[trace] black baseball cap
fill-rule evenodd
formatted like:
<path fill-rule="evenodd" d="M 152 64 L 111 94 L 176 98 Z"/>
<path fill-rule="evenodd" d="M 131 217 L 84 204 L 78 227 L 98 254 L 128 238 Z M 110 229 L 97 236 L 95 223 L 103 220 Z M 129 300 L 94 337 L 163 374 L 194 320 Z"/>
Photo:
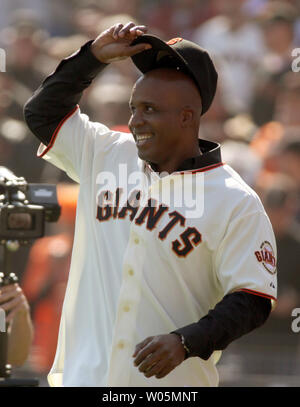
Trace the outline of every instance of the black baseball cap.
<path fill-rule="evenodd" d="M 215 96 L 218 75 L 211 58 L 206 50 L 192 42 L 181 38 L 174 38 L 166 42 L 155 36 L 145 34 L 138 37 L 133 41 L 131 45 L 142 43 L 147 43 L 151 44 L 152 48 L 141 52 L 131 57 L 133 62 L 142 73 L 146 73 L 151 70 L 164 67 L 173 68 L 182 71 L 193 79 L 200 93 L 202 101 L 202 115 L 208 110 Z"/>

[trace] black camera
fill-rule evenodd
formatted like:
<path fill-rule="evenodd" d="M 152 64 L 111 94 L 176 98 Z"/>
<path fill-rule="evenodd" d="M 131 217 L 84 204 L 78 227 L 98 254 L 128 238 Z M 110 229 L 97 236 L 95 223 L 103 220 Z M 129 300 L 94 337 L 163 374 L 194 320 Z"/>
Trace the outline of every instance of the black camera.
<path fill-rule="evenodd" d="M 29 240 L 38 238 L 44 236 L 45 222 L 56 222 L 59 218 L 61 210 L 57 200 L 56 186 L 49 184 L 41 184 L 27 183 L 23 177 L 17 177 L 9 170 L 5 167 L 0 167 L 0 241 L 9 240 L 17 240 L 24 243 Z"/>

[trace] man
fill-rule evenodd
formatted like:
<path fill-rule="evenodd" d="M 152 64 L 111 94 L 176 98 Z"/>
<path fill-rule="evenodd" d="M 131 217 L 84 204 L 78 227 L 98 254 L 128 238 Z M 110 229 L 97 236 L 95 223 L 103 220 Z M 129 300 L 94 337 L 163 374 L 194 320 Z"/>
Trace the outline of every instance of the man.
<path fill-rule="evenodd" d="M 200 116 L 208 110 L 215 94 L 217 74 L 209 55 L 197 45 L 179 38 L 165 43 L 156 37 L 145 35 L 146 26 L 116 24 L 102 33 L 95 40 L 84 45 L 80 51 L 62 62 L 53 75 L 47 78 L 25 107 L 25 117 L 30 129 L 43 142 L 38 154 L 68 173 L 71 178 L 80 183 L 74 243 L 69 280 L 63 307 L 56 357 L 48 379 L 52 386 L 217 386 L 216 351 L 223 349 L 233 340 L 262 324 L 269 315 L 272 300 L 276 297 L 275 241 L 269 221 L 257 196 L 232 169 L 221 162 L 219 144 L 197 139 Z M 132 135 L 110 131 L 105 125 L 90 122 L 87 116 L 81 115 L 77 105 L 82 92 L 108 63 L 130 57 L 144 74 L 135 84 L 130 100 L 131 116 L 129 125 Z M 190 211 L 193 190 L 197 192 L 196 207 Z M 182 185 L 186 189 L 183 198 L 190 198 L 181 203 Z"/>

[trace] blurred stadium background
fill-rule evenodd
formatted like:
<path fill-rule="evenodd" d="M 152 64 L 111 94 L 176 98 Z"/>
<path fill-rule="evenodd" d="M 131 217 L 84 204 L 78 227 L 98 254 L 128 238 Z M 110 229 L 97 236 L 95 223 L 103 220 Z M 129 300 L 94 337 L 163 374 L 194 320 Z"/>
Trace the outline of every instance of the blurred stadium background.
<path fill-rule="evenodd" d="M 218 68 L 220 76 L 218 91 L 213 106 L 202 120 L 199 137 L 219 141 L 223 146 L 223 160 L 231 165 L 259 194 L 271 219 L 277 239 L 279 259 L 278 263 L 279 297 L 277 306 L 269 320 L 263 327 L 233 343 L 225 350 L 219 364 L 220 386 L 300 386 L 300 333 L 291 332 L 292 310 L 300 306 L 300 77 L 300 62 L 296 59 L 300 52 L 300 1 L 236 0 L 0 0 L 0 47 L 6 51 L 6 72 L 0 73 L 0 165 L 8 167 L 18 176 L 24 176 L 28 182 L 43 182 L 59 184 L 58 192 L 63 214 L 59 223 L 47 227 L 47 236 L 20 250 L 14 260 L 14 269 L 30 302 L 35 329 L 35 336 L 29 359 L 23 367 L 14 369 L 15 376 L 39 376 L 42 386 L 47 386 L 46 377 L 54 356 L 59 319 L 68 273 L 72 243 L 77 187 L 61 172 L 35 157 L 38 144 L 24 123 L 22 113 L 23 105 L 44 78 L 54 70 L 60 59 L 72 53 L 88 40 L 116 22 L 136 21 L 148 25 L 150 33 L 155 34 L 166 40 L 178 36 L 193 40 L 210 51 Z M 139 73 L 129 61 L 122 61 L 107 68 L 86 92 L 81 102 L 81 110 L 89 115 L 92 120 L 101 121 L 112 127 L 126 126 L 129 115 L 128 102 L 131 88 Z"/>

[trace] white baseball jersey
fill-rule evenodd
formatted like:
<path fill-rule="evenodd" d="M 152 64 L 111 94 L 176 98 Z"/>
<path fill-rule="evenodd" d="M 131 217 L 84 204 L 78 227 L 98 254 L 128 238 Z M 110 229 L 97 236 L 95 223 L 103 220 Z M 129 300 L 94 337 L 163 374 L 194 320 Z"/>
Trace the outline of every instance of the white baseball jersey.
<path fill-rule="evenodd" d="M 113 132 L 102 124 L 90 122 L 77 108 L 59 127 L 47 148 L 41 144 L 39 155 L 63 170 L 74 180 L 80 183 L 72 261 L 62 314 L 56 356 L 49 377 L 50 386 L 217 386 L 216 352 L 206 361 L 198 357 L 189 358 L 162 379 L 147 378 L 132 364 L 135 345 L 147 337 L 167 333 L 197 321 L 204 316 L 227 294 L 240 290 L 271 298 L 276 298 L 275 241 L 270 223 L 258 197 L 229 166 L 219 162 L 190 171 L 179 171 L 163 177 L 153 171 L 150 166 L 138 158 L 136 145 L 131 134 Z M 197 208 L 192 208 L 190 190 L 196 191 Z M 182 189 L 189 200 L 182 200 Z M 170 188 L 170 194 L 160 194 Z"/>

